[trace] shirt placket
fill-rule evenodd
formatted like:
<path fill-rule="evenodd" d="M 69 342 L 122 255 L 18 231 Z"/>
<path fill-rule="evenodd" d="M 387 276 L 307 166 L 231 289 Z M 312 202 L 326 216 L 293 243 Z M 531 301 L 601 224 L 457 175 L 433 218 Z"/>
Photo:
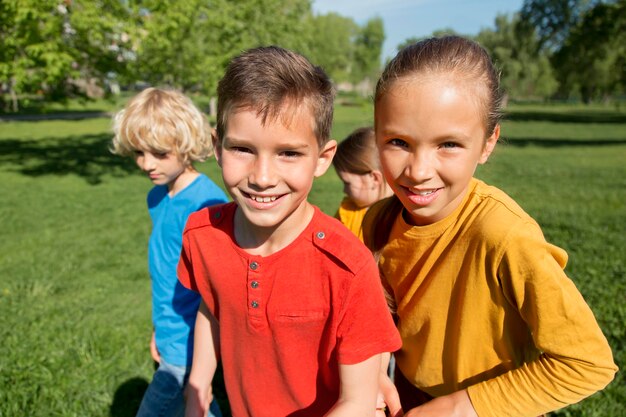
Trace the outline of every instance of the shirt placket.
<path fill-rule="evenodd" d="M 248 316 L 252 321 L 257 322 L 262 321 L 265 315 L 264 312 L 266 307 L 264 297 L 263 299 L 263 294 L 262 263 L 260 259 L 251 259 L 248 261 L 247 290 Z"/>

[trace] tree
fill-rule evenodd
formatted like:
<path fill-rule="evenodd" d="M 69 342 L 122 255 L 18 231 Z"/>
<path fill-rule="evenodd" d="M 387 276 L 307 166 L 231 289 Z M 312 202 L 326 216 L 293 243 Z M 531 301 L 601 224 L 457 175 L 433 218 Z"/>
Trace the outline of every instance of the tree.
<path fill-rule="evenodd" d="M 495 30 L 489 29 L 484 29 L 474 38 L 488 50 L 492 58 L 501 71 L 501 83 L 508 96 L 519 99 L 528 98 L 546 98 L 550 96 L 556 91 L 557 85 L 550 62 L 548 54 L 538 48 L 538 39 L 533 30 L 519 30 L 520 19 L 517 14 L 510 18 L 506 15 L 498 15 L 495 20 Z"/>
<path fill-rule="evenodd" d="M 354 41 L 354 65 L 351 76 L 352 82 L 359 82 L 365 79 L 373 80 L 377 79 L 380 71 L 382 48 L 385 39 L 385 35 L 383 22 L 380 17 L 376 17 L 367 21 L 364 26 L 358 29 L 356 38 Z"/>
<path fill-rule="evenodd" d="M 310 37 L 310 41 L 308 58 L 314 63 L 322 67 L 329 75 L 334 82 L 350 81 L 350 75 L 354 65 L 354 59 L 355 49 L 353 41 L 357 35 L 359 28 L 357 24 L 351 19 L 335 13 L 326 14 L 314 16 L 311 21 L 312 36 Z"/>
<path fill-rule="evenodd" d="M 539 42 L 538 47 L 553 50 L 558 50 L 568 36 L 570 29 L 575 27 L 583 13 L 599 1 L 596 0 L 525 0 L 520 13 L 521 17 L 521 24 L 528 29 L 534 29 L 539 37 Z"/>
<path fill-rule="evenodd" d="M 561 83 L 561 91 L 566 93 L 577 89 L 584 103 L 588 103 L 594 99 L 605 99 L 616 93 L 623 93 L 626 85 L 626 1 L 621 1 L 611 4 L 599 3 L 582 16 L 580 23 L 572 28 L 562 47 L 555 53 L 553 62 Z"/>
<path fill-rule="evenodd" d="M 167 85 L 187 91 L 200 89 L 209 95 L 214 95 L 217 83 L 230 59 L 241 51 L 257 46 L 275 44 L 299 50 L 306 48 L 311 4 L 306 0 L 242 0 L 235 2 L 227 0 L 192 0 L 177 3 L 173 8 L 169 0 L 150 0 L 137 3 L 135 10 L 139 26 L 138 54 L 135 66 L 138 77 L 153 84 Z"/>
<path fill-rule="evenodd" d="M 8 107 L 13 111 L 19 110 L 19 102 L 28 100 L 28 95 L 38 94 L 46 98 L 62 99 L 72 94 L 88 94 L 84 80 L 100 83 L 108 72 L 115 71 L 122 72 L 124 68 L 124 49 L 126 45 L 124 18 L 126 11 L 122 3 L 116 0 L 89 1 L 85 0 L 31 0 L 27 1 L 3 0 L 0 4 L 0 38 L 2 42 L 0 49 L 0 83 L 11 99 Z"/>

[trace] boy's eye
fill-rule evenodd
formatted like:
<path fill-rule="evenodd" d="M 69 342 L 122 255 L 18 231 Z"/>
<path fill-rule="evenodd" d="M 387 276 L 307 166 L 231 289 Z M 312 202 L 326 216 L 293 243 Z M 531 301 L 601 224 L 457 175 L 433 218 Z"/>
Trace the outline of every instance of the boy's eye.
<path fill-rule="evenodd" d="M 296 151 L 282 151 L 280 154 L 283 156 L 290 158 L 295 158 L 301 155 L 301 153 Z"/>
<path fill-rule="evenodd" d="M 251 152 L 250 149 L 244 147 L 234 146 L 233 146 L 229 148 L 229 149 L 234 152 L 245 153 L 249 153 Z"/>
<path fill-rule="evenodd" d="M 156 157 L 156 158 L 161 159 L 167 158 L 169 154 L 169 152 L 156 152 L 152 154 Z"/>
<path fill-rule="evenodd" d="M 450 149 L 458 147 L 458 144 L 453 142 L 445 142 L 440 146 L 445 149 Z"/>
<path fill-rule="evenodd" d="M 133 154 L 138 157 L 140 156 L 143 156 L 144 154 L 144 152 L 140 150 L 135 150 L 134 149 Z"/>

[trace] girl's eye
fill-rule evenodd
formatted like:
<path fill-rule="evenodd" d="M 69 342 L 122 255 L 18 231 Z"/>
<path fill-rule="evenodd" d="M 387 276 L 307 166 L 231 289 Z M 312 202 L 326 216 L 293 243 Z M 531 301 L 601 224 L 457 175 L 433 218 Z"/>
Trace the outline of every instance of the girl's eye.
<path fill-rule="evenodd" d="M 408 145 L 404 140 L 396 138 L 392 138 L 388 143 L 394 146 L 403 147 L 408 147 Z"/>

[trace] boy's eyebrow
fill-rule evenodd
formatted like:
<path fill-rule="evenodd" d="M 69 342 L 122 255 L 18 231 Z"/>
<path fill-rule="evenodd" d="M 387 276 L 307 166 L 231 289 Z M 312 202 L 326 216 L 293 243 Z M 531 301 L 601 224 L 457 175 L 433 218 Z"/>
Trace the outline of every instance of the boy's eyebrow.
<path fill-rule="evenodd" d="M 286 139 L 286 140 L 275 143 L 275 147 L 279 149 L 306 149 L 311 147 L 311 144 L 305 141 L 292 140 Z M 225 135 L 223 142 L 229 142 L 230 144 L 251 146 L 255 146 L 255 141 L 249 139 L 239 138 L 227 135 Z"/>

